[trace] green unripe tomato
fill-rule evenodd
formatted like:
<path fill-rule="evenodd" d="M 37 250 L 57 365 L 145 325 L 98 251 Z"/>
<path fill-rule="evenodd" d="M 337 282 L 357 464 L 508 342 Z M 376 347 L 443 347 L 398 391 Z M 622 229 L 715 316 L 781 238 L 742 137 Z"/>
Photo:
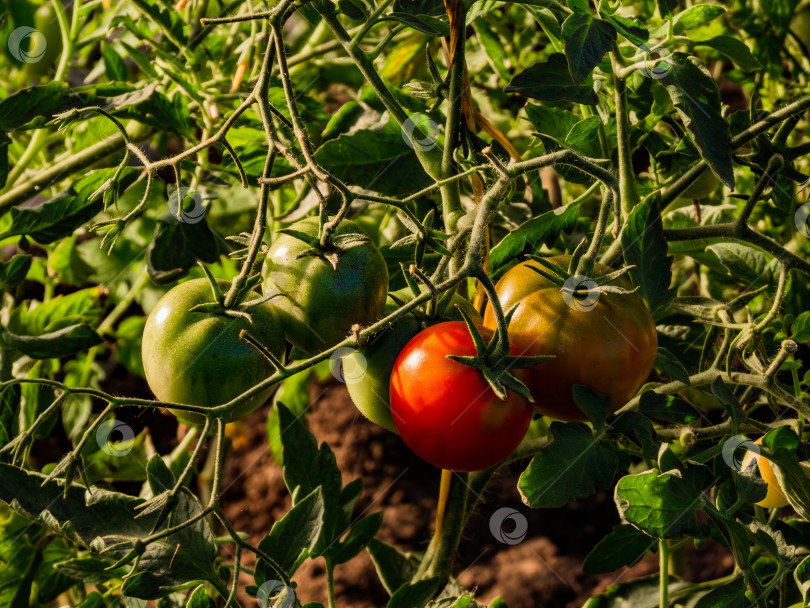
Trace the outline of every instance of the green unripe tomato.
<path fill-rule="evenodd" d="M 55 13 L 50 3 L 46 2 L 37 8 L 34 15 L 34 26 L 35 32 L 31 32 L 27 37 L 30 45 L 25 52 L 25 65 L 23 71 L 23 77 L 27 80 L 37 80 L 49 72 L 60 56 L 63 48 L 61 30 Z"/>
<path fill-rule="evenodd" d="M 390 378 L 394 363 L 400 351 L 421 329 L 421 325 L 413 315 L 406 314 L 391 327 L 375 335 L 368 344 L 342 359 L 343 375 L 351 399 L 360 412 L 371 421 L 395 433 L 397 432 L 392 418 L 389 397 Z M 384 312 L 385 317 L 399 308 L 390 300 L 390 304 L 386 305 Z"/>
<path fill-rule="evenodd" d="M 252 324 L 243 318 L 205 312 L 190 312 L 191 307 L 213 301 L 210 283 L 206 278 L 187 281 L 175 286 L 160 299 L 148 317 L 144 330 L 142 352 L 145 374 L 151 390 L 160 401 L 207 407 L 213 407 L 227 403 L 274 373 L 274 367 L 260 352 L 238 336 L 242 330 L 247 330 L 278 358 L 283 360 L 286 346 L 279 318 L 273 305 L 264 303 L 250 310 Z M 227 422 L 239 419 L 266 402 L 275 389 L 275 385 L 237 405 L 228 415 Z M 195 413 L 179 410 L 171 410 L 178 419 L 189 424 L 202 424 L 203 417 Z M 224 291 L 229 287 L 228 281 L 217 280 Z"/>
<path fill-rule="evenodd" d="M 372 241 L 345 250 L 339 255 L 336 269 L 327 259 L 310 255 L 299 257 L 311 248 L 306 242 L 282 232 L 271 246 L 266 257 L 265 292 L 277 290 L 284 294 L 273 300 L 279 312 L 287 339 L 305 353 L 319 353 L 346 338 L 355 324 L 362 326 L 369 325 L 380 318 L 385 304 L 388 285 L 388 272 L 386 262 Z M 289 229 L 313 237 L 318 235 L 318 218 L 306 218 L 290 226 Z M 335 236 L 355 234 L 366 236 L 360 227 L 348 220 L 343 220 L 334 232 Z"/>
<path fill-rule="evenodd" d="M 395 361 L 406 344 L 422 330 L 422 325 L 413 314 L 408 313 L 402 317 L 391 327 L 375 335 L 370 342 L 342 359 L 343 379 L 354 404 L 363 415 L 373 422 L 393 432 L 397 432 L 391 413 L 390 400 L 390 380 Z M 456 305 L 464 309 L 473 321 L 479 324 L 483 321 L 470 302 L 458 295 L 454 294 L 443 318 L 428 321 L 428 325 L 446 320 L 463 320 Z M 414 296 L 408 287 L 391 293 L 401 302 L 410 302 Z M 386 304 L 383 316 L 387 316 L 397 310 L 400 306 L 390 297 Z"/>

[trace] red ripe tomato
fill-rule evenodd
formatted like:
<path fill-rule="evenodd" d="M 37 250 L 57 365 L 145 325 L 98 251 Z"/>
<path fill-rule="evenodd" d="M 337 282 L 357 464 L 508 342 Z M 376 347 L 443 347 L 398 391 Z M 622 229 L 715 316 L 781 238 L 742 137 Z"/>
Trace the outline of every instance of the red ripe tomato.
<path fill-rule="evenodd" d="M 482 470 L 498 463 L 511 454 L 524 437 L 532 416 L 532 405 L 523 397 L 508 389 L 506 401 L 496 395 L 479 370 L 449 358 L 448 355 L 476 356 L 475 346 L 465 322 L 451 321 L 434 325 L 416 335 L 401 351 L 394 365 L 390 385 L 392 417 L 397 430 L 405 442 L 419 457 L 438 467 L 455 471 L 469 471 Z M 493 333 L 485 328 L 479 328 L 485 340 L 489 340 Z M 525 382 L 524 370 L 513 370 L 516 377 Z"/>

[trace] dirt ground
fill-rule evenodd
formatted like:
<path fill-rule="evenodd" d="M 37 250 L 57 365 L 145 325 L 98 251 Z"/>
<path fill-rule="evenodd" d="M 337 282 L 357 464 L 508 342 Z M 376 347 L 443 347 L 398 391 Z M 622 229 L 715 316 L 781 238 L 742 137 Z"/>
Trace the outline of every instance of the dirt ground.
<path fill-rule="evenodd" d="M 581 606 L 591 595 L 604 591 L 610 584 L 658 572 L 657 556 L 648 555 L 632 568 L 597 576 L 583 574 L 581 565 L 590 548 L 619 521 L 610 493 L 602 492 L 558 510 L 533 510 L 522 504 L 515 486 L 521 470 L 517 467 L 503 471 L 493 480 L 467 530 L 453 572 L 463 586 L 477 590 L 476 597 L 484 604 L 500 594 L 511 608 L 572 608 Z M 440 471 L 416 458 L 397 436 L 367 421 L 353 406 L 344 386 L 336 382 L 310 386 L 311 407 L 307 423 L 319 441 L 326 441 L 335 453 L 346 483 L 360 477 L 365 490 L 356 507 L 356 516 L 384 510 L 384 521 L 377 537 L 405 551 L 423 551 L 432 531 Z M 290 499 L 283 482 L 281 471 L 268 448 L 264 422 L 268 410 L 262 408 L 248 417 L 226 465 L 223 502 L 225 513 L 236 529 L 250 534 L 252 542 L 258 543 L 290 506 Z M 335 571 L 337 604 L 342 607 L 376 608 L 385 606 L 388 599 L 366 551 Z M 729 551 L 710 543 L 701 552 L 689 547 L 687 579 L 697 581 L 729 574 L 734 563 Z M 527 538 L 515 546 L 500 543 L 489 531 L 489 516 L 501 507 L 512 507 L 528 518 Z M 326 602 L 325 570 L 321 559 L 305 562 L 294 578 L 301 603 L 312 601 Z M 242 606 L 251 606 L 256 601 L 241 593 Z M 253 556 L 248 554 L 244 562 L 249 566 Z"/>

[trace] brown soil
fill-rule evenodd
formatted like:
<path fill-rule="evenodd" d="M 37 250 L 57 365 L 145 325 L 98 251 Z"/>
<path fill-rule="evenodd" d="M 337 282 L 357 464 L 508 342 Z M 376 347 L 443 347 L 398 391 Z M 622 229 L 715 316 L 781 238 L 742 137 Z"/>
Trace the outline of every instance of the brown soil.
<path fill-rule="evenodd" d="M 485 603 L 500 594 L 511 608 L 558 607 L 580 607 L 591 595 L 602 592 L 613 583 L 657 572 L 657 556 L 648 555 L 632 568 L 597 576 L 582 573 L 581 564 L 591 547 L 619 521 L 610 493 L 604 492 L 555 510 L 532 510 L 521 503 L 515 486 L 521 469 L 503 470 L 493 481 L 466 531 L 453 572 L 463 586 L 477 590 L 476 598 Z M 397 436 L 367 421 L 353 406 L 344 387 L 338 383 L 324 384 L 313 383 L 309 391 L 312 402 L 307 423 L 319 441 L 326 441 L 335 453 L 345 483 L 360 477 L 365 488 L 356 508 L 356 516 L 384 510 L 384 522 L 377 537 L 405 551 L 421 551 L 430 537 L 438 489 L 439 471 L 416 458 Z M 268 448 L 264 421 L 268 410 L 262 409 L 247 417 L 225 468 L 223 505 L 225 513 L 236 529 L 249 533 L 256 545 L 290 506 L 290 499 L 283 482 L 281 471 Z M 337 606 L 357 608 L 385 607 L 388 598 L 365 551 L 335 571 Z M 687 579 L 704 580 L 730 573 L 733 563 L 729 552 L 711 543 L 700 552 L 689 547 Z M 513 547 L 496 541 L 488 529 L 489 516 L 504 505 L 519 510 L 529 521 L 527 538 Z M 294 577 L 299 600 L 326 602 L 325 575 L 322 560 L 307 560 Z M 242 605 L 254 605 L 247 595 L 240 591 Z M 244 564 L 252 566 L 253 554 L 245 554 Z M 253 583 L 246 575 L 244 584 Z"/>

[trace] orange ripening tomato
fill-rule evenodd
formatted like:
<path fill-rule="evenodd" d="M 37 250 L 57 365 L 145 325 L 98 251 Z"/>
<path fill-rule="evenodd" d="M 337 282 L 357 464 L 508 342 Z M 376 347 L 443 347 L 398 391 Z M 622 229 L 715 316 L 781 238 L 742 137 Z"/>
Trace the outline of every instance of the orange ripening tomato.
<path fill-rule="evenodd" d="M 510 339 L 520 355 L 555 355 L 554 359 L 546 361 L 530 368 L 530 389 L 535 402 L 535 411 L 560 420 L 587 420 L 586 416 L 574 403 L 572 389 L 575 384 L 584 385 L 597 393 L 610 398 L 613 411 L 625 404 L 640 388 L 652 369 L 657 354 L 657 335 L 653 319 L 643 299 L 637 294 L 599 293 L 595 300 L 592 293 L 583 302 L 570 297 L 568 303 L 559 287 L 530 268 L 544 268 L 536 261 L 526 261 L 508 270 L 495 287 L 504 312 L 517 305 L 509 327 Z M 484 316 L 484 326 L 493 329 L 497 326 L 491 306 L 487 305 Z M 550 261 L 565 269 L 569 264 L 571 255 L 552 257 Z M 598 263 L 593 271 L 596 278 L 614 270 Z M 627 280 L 620 278 L 611 283 L 626 289 L 632 288 Z"/>

